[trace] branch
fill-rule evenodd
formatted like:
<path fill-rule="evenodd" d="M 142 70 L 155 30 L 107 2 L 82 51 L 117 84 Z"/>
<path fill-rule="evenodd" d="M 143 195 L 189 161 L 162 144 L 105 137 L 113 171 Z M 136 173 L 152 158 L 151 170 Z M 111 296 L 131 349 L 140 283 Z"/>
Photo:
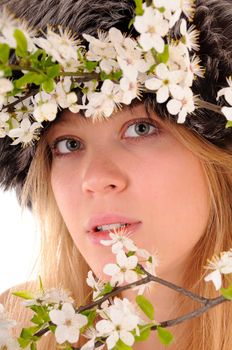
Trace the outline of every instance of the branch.
<path fill-rule="evenodd" d="M 212 308 L 226 301 L 230 301 L 221 296 L 213 299 L 206 299 L 207 301 L 203 307 L 199 308 L 196 310 L 179 317 L 178 318 L 165 321 L 151 327 L 151 330 L 157 330 L 157 327 L 161 327 L 165 328 L 177 325 L 193 318 L 197 317 Z M 96 348 L 102 345 L 102 341 L 97 341 L 95 344 L 95 348 Z M 72 347 L 73 350 L 80 350 L 81 348 Z"/>
<path fill-rule="evenodd" d="M 145 270 L 142 265 L 138 265 L 142 270 L 146 276 L 138 281 L 128 284 L 124 286 L 114 288 L 111 292 L 105 295 L 101 298 L 87 305 L 81 306 L 76 310 L 79 314 L 84 311 L 89 310 L 97 306 L 99 306 L 105 301 L 113 297 L 126 290 L 132 289 L 134 287 L 152 282 L 155 282 L 184 295 L 189 298 L 204 305 L 203 310 L 207 305 L 211 305 L 211 300 L 215 300 L 199 296 L 183 288 L 172 283 L 155 276 L 154 276 Z M 49 328 L 48 327 L 34 334 L 36 336 L 40 337 L 48 332 Z M 223 301 L 226 300 L 223 296 Z M 174 322 L 172 321 L 166 321 L 169 322 Z M 52 323 L 49 324 L 52 325 Z M 196 316 L 191 316 L 194 317 Z"/>
<path fill-rule="evenodd" d="M 221 109 L 222 107 L 211 103 L 206 101 L 200 100 L 202 99 L 197 99 L 196 102 L 197 108 L 202 108 L 210 110 L 216 113 L 220 114 L 224 116 L 224 115 L 221 111 Z"/>

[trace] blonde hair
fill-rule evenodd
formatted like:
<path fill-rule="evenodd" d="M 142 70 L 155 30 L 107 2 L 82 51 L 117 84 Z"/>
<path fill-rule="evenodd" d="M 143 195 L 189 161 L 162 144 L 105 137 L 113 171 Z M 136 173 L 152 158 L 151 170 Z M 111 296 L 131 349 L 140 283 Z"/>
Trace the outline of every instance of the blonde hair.
<path fill-rule="evenodd" d="M 49 176 L 51 160 L 49 153 L 45 135 L 40 141 L 34 158 L 32 162 L 24 189 L 23 202 L 27 203 L 29 199 L 33 205 L 33 211 L 40 222 L 42 238 L 41 265 L 41 274 L 45 287 L 61 286 L 71 291 L 74 298 L 79 305 L 88 302 L 86 298 L 90 291 L 86 286 L 85 279 L 89 267 L 73 242 L 63 221 L 56 204 L 49 180 Z M 202 164 L 208 186 L 211 204 L 211 210 L 206 231 L 194 248 L 192 254 L 189 259 L 185 274 L 184 287 L 200 295 L 208 297 L 216 297 L 215 291 L 211 283 L 205 283 L 203 279 L 205 262 L 215 254 L 228 249 L 232 247 L 232 152 L 228 149 L 222 149 L 208 142 L 184 127 L 165 120 L 160 122 L 167 129 L 186 147 L 198 157 Z M 187 350 L 201 349 L 206 350 L 228 350 L 232 345 L 232 327 L 230 323 L 225 321 L 232 319 L 232 308 L 230 304 L 225 303 L 209 311 L 196 319 L 189 321 L 188 339 L 183 338 L 172 345 L 170 349 Z M 199 306 L 180 297 L 180 303 L 177 316 L 185 311 Z M 47 337 L 43 346 L 43 350 L 50 350 L 55 349 L 54 341 Z"/>

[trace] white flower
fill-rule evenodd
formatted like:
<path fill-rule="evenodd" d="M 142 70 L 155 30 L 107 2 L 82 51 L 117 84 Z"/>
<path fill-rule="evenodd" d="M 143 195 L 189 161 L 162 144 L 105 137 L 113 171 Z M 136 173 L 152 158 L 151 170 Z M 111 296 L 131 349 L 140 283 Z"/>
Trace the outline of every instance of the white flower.
<path fill-rule="evenodd" d="M 176 92 L 176 91 L 181 88 L 176 84 L 180 83 L 183 77 L 183 72 L 179 70 L 177 71 L 170 71 L 167 66 L 163 63 L 160 63 L 156 68 L 156 70 L 155 70 L 157 78 L 152 78 L 148 79 L 145 83 L 146 88 L 148 89 L 157 91 L 156 96 L 157 102 L 160 103 L 166 102 L 170 95 L 170 93 L 172 94 Z"/>
<path fill-rule="evenodd" d="M 112 251 L 115 255 L 116 254 L 125 247 L 128 251 L 136 251 L 137 249 L 133 241 L 126 236 L 128 233 L 128 236 L 130 232 L 127 233 L 127 228 L 125 227 L 121 227 L 119 232 L 118 233 L 118 229 L 114 229 L 114 233 L 110 232 L 109 235 L 111 239 L 109 240 L 101 240 L 101 242 L 100 243 L 105 246 L 109 246 L 112 245 Z"/>
<path fill-rule="evenodd" d="M 14 35 L 16 29 L 19 29 L 24 35 L 26 37 L 28 49 L 29 52 L 34 52 L 36 49 L 32 38 L 36 35 L 36 31 L 31 29 L 28 25 L 27 22 L 17 19 L 4 8 L 1 14 L 0 19 L 0 33 L 2 37 L 0 35 L 0 39 L 1 43 L 5 43 L 7 44 L 12 48 L 16 48 L 17 44 Z"/>
<path fill-rule="evenodd" d="M 169 27 L 172 28 L 177 21 L 179 20 L 181 13 L 180 0 L 174 0 L 170 1 L 164 0 L 153 0 L 153 5 L 156 7 L 160 9 L 161 8 L 165 9 L 163 13 L 165 18 L 168 19 L 169 23 Z"/>
<path fill-rule="evenodd" d="M 12 145 L 16 145 L 20 143 L 27 144 L 31 143 L 35 138 L 36 140 L 36 135 L 38 134 L 38 130 L 42 127 L 40 123 L 36 122 L 35 122 L 31 124 L 30 120 L 28 118 L 24 118 L 19 125 L 19 126 L 20 127 L 11 129 L 8 134 L 12 139 L 16 139 L 12 144 Z"/>
<path fill-rule="evenodd" d="M 0 330 L 4 331 L 2 332 L 4 333 L 11 329 L 16 325 L 16 321 L 11 319 L 10 319 L 8 314 L 5 310 L 4 306 L 1 303 L 0 305 Z"/>
<path fill-rule="evenodd" d="M 85 113 L 86 117 L 97 117 L 99 116 L 108 117 L 114 112 L 116 108 L 120 105 L 121 95 L 120 89 L 118 84 L 114 84 L 111 80 L 107 79 L 106 79 L 102 85 L 101 90 L 101 92 L 97 92 L 91 93 L 88 94 L 89 104 L 84 107 L 87 109 Z"/>
<path fill-rule="evenodd" d="M 15 112 L 17 116 L 17 120 L 20 121 L 25 117 L 29 118 L 27 117 L 33 113 L 33 105 L 31 102 L 31 98 L 27 98 L 21 102 L 19 102 L 15 105 L 15 109 L 14 114 Z M 10 97 L 9 101 L 8 102 L 12 103 L 17 101 L 18 99 Z"/>
<path fill-rule="evenodd" d="M 65 77 L 63 80 L 58 82 L 56 86 L 56 100 L 60 107 L 64 109 L 68 107 L 70 111 L 74 113 L 78 113 L 81 107 L 77 105 L 77 96 L 75 92 L 71 92 L 71 86 L 72 82 L 70 77 Z"/>
<path fill-rule="evenodd" d="M 183 20 L 182 18 L 180 28 L 180 32 L 183 37 L 182 38 L 182 43 L 184 40 L 184 43 L 187 47 L 189 51 L 195 50 L 195 51 L 199 50 L 200 46 L 198 41 L 199 39 L 199 32 L 194 25 L 191 25 L 188 30 L 187 27 L 187 22 L 184 18 Z"/>
<path fill-rule="evenodd" d="M 114 304 L 108 307 L 105 311 L 107 319 L 97 322 L 96 327 L 99 336 L 107 337 L 106 342 L 107 346 L 109 350 L 113 348 L 116 344 L 120 338 L 126 345 L 131 346 L 134 344 L 134 335 L 130 332 L 137 328 L 138 332 L 138 325 L 140 321 L 139 316 L 133 313 L 129 305 L 131 303 L 126 299 L 122 299 L 124 300 L 117 303 L 118 298 L 114 298 Z"/>
<path fill-rule="evenodd" d="M 124 77 L 120 79 L 120 87 L 122 94 L 121 102 L 127 105 L 131 104 L 131 101 L 136 98 L 139 98 L 140 94 L 139 86 L 138 85 L 137 81 L 132 81 L 128 78 L 126 77 Z"/>
<path fill-rule="evenodd" d="M 226 79 L 229 86 L 218 91 L 217 97 L 217 101 L 221 96 L 224 96 L 225 100 L 232 106 L 232 78 L 231 76 Z M 221 110 L 223 114 L 224 114 L 227 119 L 231 121 L 232 119 L 232 107 L 222 107 Z"/>
<path fill-rule="evenodd" d="M 214 270 L 214 271 L 207 275 L 204 279 L 206 282 L 211 281 L 213 282 L 216 289 L 217 290 L 221 289 L 222 281 L 222 274 L 228 274 L 232 273 L 232 250 L 226 252 L 220 253 L 220 257 L 216 256 L 213 257 L 212 261 L 209 261 L 208 265 L 206 268 L 210 270 Z"/>
<path fill-rule="evenodd" d="M 32 99 L 34 106 L 34 110 L 33 115 L 36 121 L 40 122 L 40 123 L 44 121 L 53 121 L 56 117 L 58 110 L 57 102 L 55 100 L 53 96 L 43 91 L 39 93 Z"/>
<path fill-rule="evenodd" d="M 13 90 L 13 85 L 11 81 L 10 80 L 3 77 L 0 77 L 0 111 L 5 103 L 7 93 Z"/>
<path fill-rule="evenodd" d="M 117 69 L 118 68 L 118 64 L 116 60 L 116 51 L 114 47 L 110 42 L 109 40 L 109 36 L 105 33 L 101 31 L 98 31 L 98 33 L 99 39 L 87 34 L 83 34 L 84 39 L 89 42 L 89 49 L 86 54 L 86 58 L 91 61 L 95 61 L 100 62 L 100 68 L 108 74 Z"/>
<path fill-rule="evenodd" d="M 6 122 L 9 120 L 10 116 L 8 112 L 0 112 L 0 138 L 4 138 L 7 134 L 9 129 L 9 124 Z"/>
<path fill-rule="evenodd" d="M 11 91 L 13 90 L 13 86 L 12 82 L 8 79 L 2 77 L 1 79 L 0 77 L 0 95 L 6 94 L 6 93 Z"/>
<path fill-rule="evenodd" d="M 144 249 L 138 249 L 136 252 L 137 256 L 142 258 L 142 261 L 139 261 L 139 262 L 144 268 L 147 272 L 154 276 L 156 276 L 156 268 L 159 264 L 157 252 L 156 255 L 153 255 L 146 250 Z M 138 292 L 138 294 L 144 294 L 144 293 L 147 288 L 149 290 L 150 285 L 149 283 L 134 287 L 133 290 L 137 290 Z M 147 275 L 144 274 L 139 277 L 143 278 Z"/>
<path fill-rule="evenodd" d="M 201 66 L 200 65 L 201 60 L 200 59 L 195 53 L 191 58 L 190 61 L 190 71 L 195 75 L 199 77 L 203 78 L 205 73 L 205 68 L 204 68 Z M 191 86 L 190 84 L 189 86 Z"/>
<path fill-rule="evenodd" d="M 110 284 L 114 287 L 117 282 L 119 286 L 120 285 L 125 281 L 125 282 L 130 283 L 135 282 L 138 278 L 137 274 L 134 270 L 137 265 L 138 261 L 138 259 L 135 255 L 127 257 L 124 251 L 122 250 L 117 253 L 116 258 L 117 264 L 106 264 L 103 270 L 103 272 L 107 275 L 112 276 Z"/>
<path fill-rule="evenodd" d="M 16 339 L 11 336 L 12 335 L 6 334 L 1 334 L 1 330 L 0 333 L 0 349 L 3 350 L 18 350 L 22 348 L 19 345 L 19 344 Z"/>
<path fill-rule="evenodd" d="M 72 305 L 68 303 L 64 303 L 61 310 L 53 310 L 49 312 L 50 319 L 57 326 L 55 332 L 55 336 L 58 343 L 62 344 L 66 341 L 73 343 L 77 342 L 79 338 L 80 333 L 80 329 L 88 323 L 87 317 L 83 315 L 75 313 L 75 311 Z"/>
<path fill-rule="evenodd" d="M 81 348 L 81 350 L 94 350 L 95 348 L 95 342 L 97 335 L 98 335 L 96 330 L 92 327 L 91 327 L 87 329 L 86 330 L 83 334 L 86 338 L 91 339 L 89 341 L 84 344 Z M 103 349 L 105 345 L 103 344 L 102 346 L 99 346 L 96 348 L 100 350 Z"/>
<path fill-rule="evenodd" d="M 128 78 L 133 81 L 136 81 L 139 72 L 145 72 L 151 67 L 147 63 L 142 57 L 142 51 L 139 47 L 136 41 L 131 38 L 123 36 L 119 30 L 115 28 L 111 28 L 109 32 L 109 38 L 113 43 L 117 53 L 117 61 L 119 65 L 123 72 L 123 76 Z"/>
<path fill-rule="evenodd" d="M 89 270 L 86 281 L 87 285 L 91 287 L 93 290 L 93 297 L 94 301 L 96 299 L 97 301 L 97 296 L 101 293 L 104 288 L 104 283 L 101 281 L 100 280 L 96 281 L 93 275 L 93 272 Z"/>
<path fill-rule="evenodd" d="M 179 70 L 186 71 L 189 69 L 190 61 L 189 52 L 186 46 L 181 42 L 177 43 L 179 44 L 169 44 L 169 56 L 168 65 L 171 71 Z"/>
<path fill-rule="evenodd" d="M 73 300 L 69 294 L 69 293 L 62 289 L 58 288 L 50 288 L 50 289 L 43 291 L 42 290 L 38 292 L 32 294 L 33 299 L 31 299 L 23 301 L 23 305 L 27 306 L 34 305 L 39 305 L 56 304 L 73 303 L 74 300 Z"/>
<path fill-rule="evenodd" d="M 73 68 L 78 67 L 79 63 L 77 53 L 79 46 L 79 40 L 75 39 L 70 31 L 66 30 L 63 31 L 61 27 L 59 27 L 59 34 L 56 33 L 49 28 L 47 31 L 46 38 L 35 38 L 35 43 L 41 48 L 45 50 L 47 54 L 48 54 L 52 57 L 54 61 L 56 61 L 61 64 L 66 68 Z"/>
<path fill-rule="evenodd" d="M 188 113 L 192 113 L 195 109 L 194 98 L 193 93 L 191 89 L 187 87 L 184 88 L 184 89 L 177 91 L 172 92 L 174 98 L 167 102 L 167 108 L 170 114 L 174 115 L 178 114 L 178 118 L 177 122 L 180 123 L 184 123 L 187 115 Z"/>
<path fill-rule="evenodd" d="M 228 121 L 232 121 L 232 107 L 222 107 L 221 110 L 224 115 Z"/>
<path fill-rule="evenodd" d="M 141 16 L 136 16 L 134 24 L 135 29 L 141 34 L 138 40 L 140 44 L 145 51 L 148 51 L 154 47 L 157 52 L 162 53 L 164 50 L 164 41 L 162 37 L 166 36 L 169 30 L 169 26 L 168 21 L 165 20 L 162 14 L 159 10 L 153 9 L 151 6 L 147 7 L 144 3 L 144 14 Z"/>
<path fill-rule="evenodd" d="M 232 78 L 230 75 L 230 77 L 226 79 L 229 86 L 229 87 L 224 88 L 218 91 L 217 98 L 218 99 L 222 96 L 224 96 L 226 101 L 232 106 Z"/>

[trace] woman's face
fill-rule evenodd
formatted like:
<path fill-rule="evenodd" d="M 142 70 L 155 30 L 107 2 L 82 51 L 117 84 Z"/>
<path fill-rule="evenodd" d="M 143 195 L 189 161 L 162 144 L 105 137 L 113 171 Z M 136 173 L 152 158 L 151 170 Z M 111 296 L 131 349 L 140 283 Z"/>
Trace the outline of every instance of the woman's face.
<path fill-rule="evenodd" d="M 48 135 L 48 141 L 53 151 L 53 157 L 51 173 L 51 184 L 58 207 L 70 233 L 76 245 L 86 260 L 90 267 L 98 277 L 105 279 L 102 272 L 103 266 L 109 262 L 114 262 L 114 258 L 109 247 L 99 244 L 98 233 L 93 234 L 87 233 L 87 228 L 92 218 L 107 215 L 119 215 L 140 223 L 130 235 L 138 247 L 146 249 L 152 253 L 157 252 L 161 264 L 157 270 L 159 275 L 173 281 L 183 268 L 187 258 L 192 249 L 204 232 L 207 223 L 209 212 L 209 204 L 207 187 L 203 171 L 199 160 L 186 148 L 165 128 L 160 126 L 159 120 L 154 113 L 151 121 L 148 117 L 143 104 L 117 112 L 107 120 L 94 122 L 90 119 L 84 118 L 66 111 L 59 122 L 52 127 Z"/>

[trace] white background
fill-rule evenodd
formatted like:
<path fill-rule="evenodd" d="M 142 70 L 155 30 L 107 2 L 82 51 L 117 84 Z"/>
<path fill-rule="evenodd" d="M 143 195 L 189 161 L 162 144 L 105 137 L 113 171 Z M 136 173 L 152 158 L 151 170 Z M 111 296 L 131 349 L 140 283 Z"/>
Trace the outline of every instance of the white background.
<path fill-rule="evenodd" d="M 37 257 L 38 257 L 39 245 L 39 236 L 36 229 L 35 223 L 31 214 L 28 210 L 23 213 L 18 203 L 14 192 L 3 192 L 0 188 L 0 294 L 5 290 L 12 286 L 16 285 L 30 279 L 37 277 L 36 270 L 32 275 L 31 272 Z"/>

